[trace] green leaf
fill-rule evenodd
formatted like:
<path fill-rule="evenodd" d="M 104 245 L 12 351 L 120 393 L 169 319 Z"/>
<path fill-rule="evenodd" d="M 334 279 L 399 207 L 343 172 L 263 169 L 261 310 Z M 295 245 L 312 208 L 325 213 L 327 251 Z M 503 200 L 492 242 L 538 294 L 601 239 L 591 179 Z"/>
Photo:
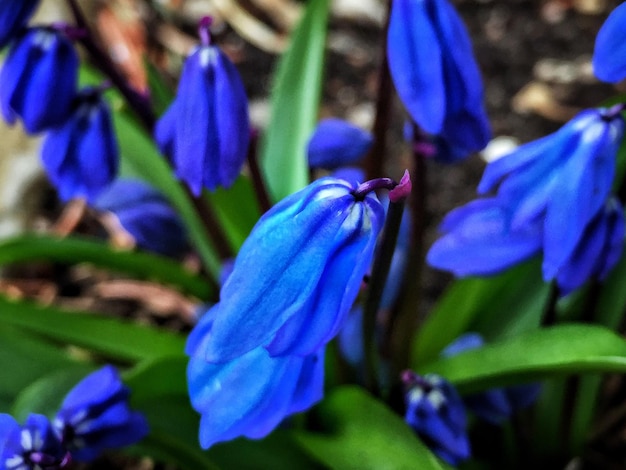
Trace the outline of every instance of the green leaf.
<path fill-rule="evenodd" d="M 13 406 L 11 414 L 20 422 L 24 421 L 30 413 L 37 413 L 52 416 L 56 413 L 65 395 L 81 380 L 90 372 L 94 370 L 93 366 L 81 364 L 76 365 L 49 373 L 36 380 L 21 391 L 17 397 Z"/>
<path fill-rule="evenodd" d="M 275 77 L 271 99 L 272 109 L 270 122 L 261 143 L 261 163 L 271 197 L 276 201 L 306 186 L 308 182 L 308 167 L 306 153 L 306 144 L 316 123 L 321 91 L 329 0 L 317 0 L 308 2 L 303 18 L 293 34 L 289 48 L 280 60 Z"/>
<path fill-rule="evenodd" d="M 143 131 L 135 120 L 122 110 L 118 110 L 114 115 L 114 123 L 122 154 L 122 169 L 124 173 L 140 177 L 160 190 L 168 199 L 180 215 L 192 241 L 207 270 L 215 279 L 219 279 L 221 264 L 220 260 L 207 236 L 203 223 L 197 212 L 191 199 L 179 182 L 175 180 L 171 169 L 167 162 L 158 152 L 152 139 Z"/>
<path fill-rule="evenodd" d="M 133 400 L 141 400 L 145 398 L 161 396 L 187 396 L 186 371 L 188 357 L 181 354 L 182 355 L 168 356 L 142 362 L 135 367 L 124 374 L 125 383 L 133 390 Z"/>
<path fill-rule="evenodd" d="M 12 405 L 18 394 L 35 381 L 52 372 L 73 367 L 79 363 L 59 349 L 24 332 L 9 327 L 5 322 L 0 322 L 0 370 L 2 370 L 2 379 L 0 383 L 0 411 L 9 412 Z"/>
<path fill-rule="evenodd" d="M 0 323 L 22 328 L 52 340 L 75 345 L 103 354 L 109 358 L 130 361 L 181 354 L 184 346 L 184 338 L 178 334 L 135 324 L 115 318 L 106 317 L 86 312 L 68 312 L 56 307 L 44 306 L 21 300 L 9 300 L 0 296 Z"/>
<path fill-rule="evenodd" d="M 412 356 L 412 364 L 422 364 L 436 359 L 442 349 L 466 331 L 479 331 L 484 334 L 488 340 L 497 337 L 505 332 L 520 332 L 537 323 L 532 317 L 542 313 L 536 309 L 544 303 L 548 293 L 548 286 L 541 281 L 540 263 L 538 259 L 534 259 L 496 276 L 488 278 L 468 278 L 455 281 L 440 299 L 413 341 Z"/>
<path fill-rule="evenodd" d="M 422 443 L 402 419 L 363 390 L 355 387 L 341 387 L 334 390 L 314 411 L 325 433 L 299 432 L 294 436 L 306 451 L 330 468 L 367 470 L 402 469 L 441 470 L 449 467 L 436 458 Z"/>
<path fill-rule="evenodd" d="M 77 237 L 67 237 L 63 238 L 41 235 L 23 235 L 0 242 L 0 265 L 38 260 L 71 263 L 88 262 L 100 267 L 116 270 L 141 278 L 148 278 L 180 287 L 182 291 L 203 300 L 208 299 L 213 294 L 209 282 L 193 274 L 181 267 L 179 263 L 164 257 L 147 253 L 116 250 L 101 242 Z"/>
<path fill-rule="evenodd" d="M 479 349 L 467 351 L 453 357 L 436 361 L 419 368 L 416 363 L 414 367 L 422 372 L 432 372 L 442 375 L 455 384 L 463 393 L 468 393 L 511 384 L 535 381 L 549 376 L 598 372 L 626 372 L 626 341 L 608 329 L 596 325 L 565 324 L 530 332 L 489 344 Z"/>

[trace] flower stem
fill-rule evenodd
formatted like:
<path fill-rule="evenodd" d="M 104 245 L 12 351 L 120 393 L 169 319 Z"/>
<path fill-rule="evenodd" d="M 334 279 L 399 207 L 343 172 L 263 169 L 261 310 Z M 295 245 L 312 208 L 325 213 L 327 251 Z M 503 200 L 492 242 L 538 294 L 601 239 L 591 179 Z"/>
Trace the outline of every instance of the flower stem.
<path fill-rule="evenodd" d="M 251 137 L 247 157 L 248 165 L 258 202 L 262 212 L 263 213 L 267 212 L 272 206 L 264 179 L 258 161 L 258 146 L 259 136 L 257 131 L 253 130 L 251 133 Z"/>
<path fill-rule="evenodd" d="M 368 293 L 365 302 L 363 314 L 363 335 L 365 359 L 365 385 L 375 395 L 380 394 L 380 382 L 378 376 L 379 366 L 378 362 L 379 352 L 376 337 L 376 329 L 377 315 L 396 244 L 403 213 L 405 201 L 410 191 L 410 181 L 407 171 L 399 184 L 395 183 L 392 188 L 382 186 L 393 191 L 397 187 L 404 187 L 402 193 L 405 197 L 393 197 L 390 193 L 390 200 L 381 241 L 373 264 Z M 378 182 L 381 186 L 387 183 L 388 178 L 381 178 L 360 185 L 356 192 L 369 183 Z"/>

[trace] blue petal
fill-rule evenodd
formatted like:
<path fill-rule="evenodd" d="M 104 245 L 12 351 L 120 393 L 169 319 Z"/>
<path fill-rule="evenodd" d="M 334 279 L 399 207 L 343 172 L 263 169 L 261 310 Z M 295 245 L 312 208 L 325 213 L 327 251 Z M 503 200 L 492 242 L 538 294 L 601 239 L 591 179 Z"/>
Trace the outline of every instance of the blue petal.
<path fill-rule="evenodd" d="M 176 107 L 176 100 L 174 100 L 166 111 L 157 122 L 155 126 L 154 135 L 155 141 L 161 153 L 167 157 L 171 162 L 173 160 L 175 149 L 176 125 L 178 118 L 178 111 Z"/>
<path fill-rule="evenodd" d="M 324 372 L 325 364 L 324 362 L 325 352 L 323 347 L 321 350 L 304 358 L 302 367 L 290 405 L 288 414 L 298 413 L 306 410 L 322 399 L 324 386 Z"/>
<path fill-rule="evenodd" d="M 338 179 L 342 179 L 355 186 L 365 181 L 365 172 L 361 168 L 353 167 L 345 167 L 337 169 L 333 172 L 331 176 Z"/>
<path fill-rule="evenodd" d="M 63 401 L 60 408 L 60 414 L 68 411 L 79 412 L 83 410 L 87 410 L 94 407 L 100 409 L 102 404 L 122 400 L 128 397 L 129 391 L 123 384 L 117 371 L 113 366 L 107 365 L 88 375 L 69 391 Z"/>
<path fill-rule="evenodd" d="M 25 25 L 39 3 L 39 0 L 21 0 L 17 1 L 8 1 L 0 2 L 0 48 L 2 48 L 15 36 L 16 36 Z"/>
<path fill-rule="evenodd" d="M 465 396 L 463 401 L 467 407 L 478 417 L 488 422 L 496 425 L 501 423 L 506 419 L 510 417 L 513 411 L 505 389 L 493 389 L 477 394 L 473 394 Z"/>
<path fill-rule="evenodd" d="M 442 130 L 446 112 L 446 91 L 444 83 L 442 51 L 437 34 L 433 26 L 427 10 L 427 1 L 396 0 L 392 4 L 388 35 L 387 53 L 390 72 L 397 91 L 403 103 L 414 121 L 429 134 L 438 134 Z"/>
<path fill-rule="evenodd" d="M 621 3 L 609 16 L 597 34 L 592 61 L 593 69 L 596 76 L 601 80 L 606 82 L 615 83 L 620 81 L 626 78 L 626 3 Z"/>
<path fill-rule="evenodd" d="M 334 169 L 359 162 L 371 147 L 373 139 L 371 134 L 344 120 L 335 118 L 328 118 L 319 122 L 314 131 L 308 143 L 307 150 L 309 167 L 316 168 Z"/>
<path fill-rule="evenodd" d="M 8 415 L 9 414 L 0 413 L 0 463 L 4 462 L 8 458 L 12 455 L 5 455 L 4 451 L 11 436 L 19 431 L 19 425 L 12 416 Z"/>
<path fill-rule="evenodd" d="M 482 336 L 478 333 L 469 332 L 471 333 L 466 333 L 460 336 L 441 351 L 440 356 L 445 358 L 454 356 L 462 352 L 474 349 L 480 348 L 484 343 Z"/>
<path fill-rule="evenodd" d="M 480 276 L 498 273 L 532 256 L 540 250 L 542 241 L 541 227 L 537 225 L 528 227 L 524 230 L 512 231 L 508 228 L 508 215 L 496 199 L 486 199 L 474 201 L 451 212 L 444 220 L 441 228 L 446 233 L 432 246 L 427 255 L 427 260 L 430 265 L 437 268 L 451 271 L 458 276 Z"/>

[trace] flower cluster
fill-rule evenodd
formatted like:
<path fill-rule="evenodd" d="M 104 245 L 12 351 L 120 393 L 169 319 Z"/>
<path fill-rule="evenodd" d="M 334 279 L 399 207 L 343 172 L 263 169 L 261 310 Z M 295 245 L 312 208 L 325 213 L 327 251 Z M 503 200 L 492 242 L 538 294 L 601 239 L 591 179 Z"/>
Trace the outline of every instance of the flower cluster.
<path fill-rule="evenodd" d="M 148 433 L 147 423 L 141 413 L 131 411 L 128 405 L 129 390 L 122 383 L 116 370 L 111 365 L 105 367 L 87 376 L 70 391 L 62 402 L 60 409 L 52 422 L 45 416 L 37 414 L 31 414 L 23 425 L 19 425 L 10 415 L 0 414 L 0 469 L 31 470 L 41 469 L 52 470 L 66 468 L 72 461 L 90 462 L 107 449 L 123 447 L 138 442 Z"/>
<path fill-rule="evenodd" d="M 51 181 L 58 189 L 60 198 L 64 200 L 79 197 L 91 200 L 113 180 L 117 171 L 119 155 L 108 106 L 101 96 L 103 88 L 88 88 L 78 91 L 78 55 L 71 41 L 72 35 L 81 33 L 63 25 L 30 27 L 25 26 L 38 3 L 34 1 L 6 2 L 0 8 L 0 46 L 11 44 L 0 75 L 0 110 L 5 120 L 13 125 L 19 118 L 28 134 L 47 132 L 43 150 L 42 161 Z"/>
<path fill-rule="evenodd" d="M 232 271 L 221 288 L 220 301 L 202 317 L 188 339 L 186 353 L 191 356 L 187 373 L 192 406 L 202 415 L 200 441 L 203 447 L 239 436 L 258 438 L 266 435 L 286 416 L 309 407 L 321 398 L 323 378 L 323 357 L 325 345 L 338 333 L 357 295 L 364 275 L 369 268 L 384 216 L 384 209 L 374 195 L 343 180 L 328 177 L 320 179 L 280 202 L 261 218 L 239 252 Z"/>
<path fill-rule="evenodd" d="M 488 164 L 478 188 L 479 194 L 496 193 L 493 197 L 475 201 L 450 213 L 442 224 L 444 236 L 433 245 L 428 254 L 428 262 L 435 267 L 450 270 L 459 276 L 495 274 L 539 252 L 543 252 L 543 276 L 546 281 L 556 280 L 563 295 L 579 287 L 590 278 L 603 280 L 618 260 L 622 250 L 624 231 L 623 209 L 611 192 L 616 169 L 617 152 L 624 133 L 624 120 L 621 114 L 622 106 L 584 110 L 555 133 L 519 147 L 511 153 Z"/>

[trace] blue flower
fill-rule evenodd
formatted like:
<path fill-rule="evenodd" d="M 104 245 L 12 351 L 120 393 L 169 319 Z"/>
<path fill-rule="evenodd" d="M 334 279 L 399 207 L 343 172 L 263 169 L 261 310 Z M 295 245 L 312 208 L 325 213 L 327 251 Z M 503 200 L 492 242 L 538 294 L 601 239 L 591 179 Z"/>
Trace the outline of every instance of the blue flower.
<path fill-rule="evenodd" d="M 541 223 L 537 222 L 515 229 L 509 226 L 510 216 L 505 205 L 497 198 L 476 200 L 452 211 L 444 219 L 440 227 L 444 235 L 433 244 L 427 255 L 428 264 L 437 268 L 450 271 L 459 276 L 482 276 L 496 274 L 540 252 L 543 238 Z"/>
<path fill-rule="evenodd" d="M 215 319 L 215 324 L 206 348 L 206 360 L 213 363 L 228 362 L 260 346 L 265 346 L 272 356 L 291 354 L 303 356 L 314 353 L 336 335 L 356 297 L 363 277 L 370 265 L 376 240 L 384 218 L 383 209 L 373 193 L 357 198 L 351 192 L 356 188 L 345 181 L 329 177 L 320 179 L 277 204 L 261 218 L 242 247 L 236 259 L 234 269 L 221 290 L 220 302 L 212 308 Z"/>
<path fill-rule="evenodd" d="M 193 193 L 199 195 L 204 187 L 213 190 L 218 186 L 230 187 L 239 174 L 247 155 L 250 133 L 247 99 L 242 81 L 235 67 L 219 48 L 206 44 L 195 49 L 185 61 L 175 100 L 156 125 L 155 138 L 162 152 L 173 160 L 177 177 L 186 182 Z"/>
<path fill-rule="evenodd" d="M 8 1 L 0 2 L 0 48 L 4 47 L 15 37 L 26 24 L 32 14 L 39 3 L 39 0 L 21 0 L 17 1 Z"/>
<path fill-rule="evenodd" d="M 215 443 L 234 439 L 242 436 L 254 439 L 263 438 L 278 426 L 284 418 L 294 413 L 304 411 L 322 398 L 323 390 L 323 349 L 306 357 L 290 356 L 272 358 L 264 348 L 258 347 L 229 362 L 218 364 L 211 364 L 204 359 L 214 325 L 214 314 L 210 312 L 202 317 L 187 341 L 186 352 L 190 357 L 187 372 L 190 399 L 194 409 L 201 414 L 199 440 L 203 448 L 209 448 Z"/>
<path fill-rule="evenodd" d="M 61 124 L 68 118 L 76 91 L 79 61 L 78 56 L 72 44 L 62 32 L 51 28 L 34 28 L 28 30 L 11 48 L 0 74 L 0 108 L 7 123 L 13 124 L 18 116 L 22 119 L 26 132 L 35 133 Z"/>
<path fill-rule="evenodd" d="M 143 415 L 130 409 L 128 404 L 129 390 L 121 381 L 119 375 L 114 367 L 106 366 L 90 374 L 75 386 L 66 396 L 54 421 L 55 431 L 76 461 L 91 461 L 106 449 L 123 447 L 137 442 L 147 435 L 148 431 L 147 423 Z"/>
<path fill-rule="evenodd" d="M 605 203 L 614 179 L 617 153 L 624 131 L 624 122 L 619 113 L 611 109 L 592 109 L 580 113 L 555 133 L 519 147 L 512 153 L 488 164 L 477 190 L 482 194 L 497 188 L 497 198 L 509 213 L 510 231 L 517 233 L 538 223 L 543 226 L 543 279 L 552 279 L 579 242 L 587 225 Z"/>
<path fill-rule="evenodd" d="M 606 82 L 615 83 L 620 81 L 626 78 L 626 3 L 621 3 L 609 16 L 599 31 L 596 40 L 592 61 L 593 69 L 596 76 L 601 80 Z"/>
<path fill-rule="evenodd" d="M 338 179 L 342 179 L 354 185 L 361 183 L 365 180 L 365 172 L 361 168 L 353 167 L 341 167 L 332 172 L 331 176 Z"/>
<path fill-rule="evenodd" d="M 393 0 L 388 35 L 387 52 L 391 76 L 400 97 L 412 118 L 427 133 L 439 136 L 447 141 L 450 146 L 463 150 L 467 154 L 484 148 L 489 141 L 491 133 L 483 102 L 483 90 L 479 69 L 473 57 L 470 40 L 462 21 L 447 0 Z"/>
<path fill-rule="evenodd" d="M 319 122 L 314 131 L 308 143 L 307 149 L 309 167 L 314 168 L 335 169 L 339 167 L 356 163 L 363 157 L 372 146 L 373 138 L 371 134 L 343 120 L 335 118 L 328 118 Z"/>
<path fill-rule="evenodd" d="M 117 172 L 119 161 L 119 150 L 114 132 L 110 110 L 101 95 L 101 89 L 88 88 L 81 91 L 74 101 L 72 113 L 65 123 L 49 132 L 42 146 L 42 161 L 49 178 L 57 189 L 60 197 L 64 201 L 83 196 L 90 202 L 113 181 Z"/>
<path fill-rule="evenodd" d="M 94 204 L 95 209 L 111 212 L 118 218 L 120 225 L 134 238 L 136 245 L 144 249 L 169 256 L 177 256 L 184 252 L 187 247 L 185 230 L 177 213 L 168 203 L 164 196 L 151 186 L 139 180 L 117 179 L 99 195 Z"/>
<path fill-rule="evenodd" d="M 607 200 L 604 206 L 585 228 L 579 242 L 557 268 L 555 276 L 561 295 L 565 295 L 580 287 L 590 279 L 604 280 L 619 260 L 623 250 L 625 231 L 623 209 L 617 198 L 612 197 Z"/>
<path fill-rule="evenodd" d="M 494 389 L 479 393 L 464 396 L 463 401 L 468 409 L 482 419 L 493 424 L 500 424 L 511 417 L 513 413 L 529 406 L 536 400 L 541 390 L 541 384 L 526 384 L 511 387 Z M 466 333 L 458 338 L 441 352 L 441 357 L 452 357 L 464 351 L 481 348 L 484 343 L 482 336 L 477 333 Z"/>
<path fill-rule="evenodd" d="M 470 457 L 470 445 L 466 430 L 467 423 L 465 409 L 460 397 L 452 385 L 440 376 L 430 374 L 419 376 L 410 371 L 406 371 L 403 375 L 403 380 L 407 388 L 405 395 L 406 408 L 405 419 L 408 425 L 412 427 L 425 444 L 439 457 L 452 465 L 457 465 Z"/>
<path fill-rule="evenodd" d="M 20 426 L 10 415 L 0 414 L 0 468 L 8 470 L 55 470 L 67 467 L 71 461 L 71 457 L 54 432 L 50 422 L 45 416 L 37 414 L 30 414 L 24 425 Z"/>

